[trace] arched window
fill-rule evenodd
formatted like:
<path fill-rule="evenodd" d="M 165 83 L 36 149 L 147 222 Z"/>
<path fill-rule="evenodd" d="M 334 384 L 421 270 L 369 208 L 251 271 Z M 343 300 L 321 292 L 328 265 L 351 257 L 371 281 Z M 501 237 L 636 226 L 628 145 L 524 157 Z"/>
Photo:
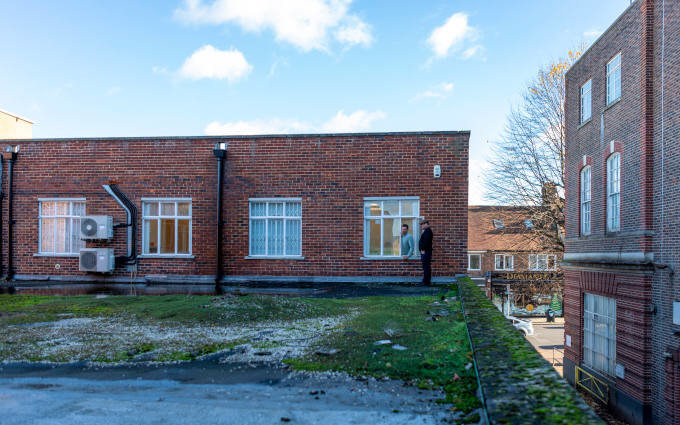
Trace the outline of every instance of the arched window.
<path fill-rule="evenodd" d="M 580 202 L 581 206 L 581 235 L 589 235 L 591 232 L 591 167 L 587 166 L 582 169 L 580 182 L 581 182 Z"/>
<path fill-rule="evenodd" d="M 620 230 L 620 153 L 616 152 L 607 159 L 607 230 L 612 232 Z"/>

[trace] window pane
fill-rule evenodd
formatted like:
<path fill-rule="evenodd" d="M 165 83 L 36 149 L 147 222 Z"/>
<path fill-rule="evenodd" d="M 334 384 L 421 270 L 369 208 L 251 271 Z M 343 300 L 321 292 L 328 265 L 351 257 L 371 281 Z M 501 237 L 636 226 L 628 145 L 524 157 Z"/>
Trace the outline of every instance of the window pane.
<path fill-rule="evenodd" d="M 41 209 L 42 207 L 41 215 L 44 216 L 54 216 L 55 214 L 55 202 L 50 201 L 46 201 L 41 203 Z"/>
<path fill-rule="evenodd" d="M 399 216 L 399 202 L 397 201 L 386 201 L 384 202 L 383 203 L 383 214 L 386 216 Z"/>
<path fill-rule="evenodd" d="M 158 216 L 159 214 L 158 207 L 158 203 L 144 203 L 143 207 L 144 211 L 144 213 L 143 211 L 144 216 Z"/>
<path fill-rule="evenodd" d="M 269 219 L 268 222 L 268 255 L 283 255 L 283 219 Z M 271 215 L 271 209 L 270 212 Z"/>
<path fill-rule="evenodd" d="M 250 229 L 250 243 L 251 255 L 266 255 L 266 220 L 258 219 L 260 220 L 251 220 Z"/>
<path fill-rule="evenodd" d="M 301 246 L 300 242 L 301 220 L 286 220 L 285 255 L 301 255 Z"/>
<path fill-rule="evenodd" d="M 85 242 L 80 239 L 80 218 L 72 218 L 71 235 L 71 253 L 79 253 L 80 249 L 85 247 Z"/>
<path fill-rule="evenodd" d="M 257 217 L 266 216 L 266 203 L 262 202 L 255 202 L 251 203 L 251 216 L 253 217 Z"/>
<path fill-rule="evenodd" d="M 160 253 L 163 254 L 167 253 L 174 254 L 175 252 L 175 219 L 162 219 L 160 224 L 161 240 Z M 170 204 L 173 206 L 174 210 L 174 204 Z"/>
<path fill-rule="evenodd" d="M 51 218 L 41 219 L 41 252 L 54 252 L 54 241 L 55 223 L 55 219 Z"/>
<path fill-rule="evenodd" d="M 144 220 L 144 229 L 145 253 L 152 254 L 158 254 L 158 220 Z"/>
<path fill-rule="evenodd" d="M 470 255 L 470 263 L 469 268 L 472 270 L 477 270 L 481 269 L 481 256 L 477 254 L 473 254 L 475 255 Z"/>
<path fill-rule="evenodd" d="M 503 268 L 503 257 L 499 255 L 496 255 L 495 258 L 495 268 L 498 270 L 502 270 Z"/>
<path fill-rule="evenodd" d="M 161 215 L 166 216 L 174 216 L 175 214 L 175 203 L 173 202 L 171 203 L 161 203 Z"/>
<path fill-rule="evenodd" d="M 380 255 L 381 253 L 380 243 L 381 239 L 381 226 L 379 220 L 367 220 L 367 235 L 366 233 L 368 251 L 368 255 Z"/>
<path fill-rule="evenodd" d="M 366 216 L 380 216 L 381 214 L 381 209 L 380 202 L 365 202 L 364 207 Z"/>
<path fill-rule="evenodd" d="M 70 211 L 69 212 L 69 207 L 70 203 L 69 202 L 65 202 L 57 201 L 55 204 L 55 215 L 69 215 Z"/>
<path fill-rule="evenodd" d="M 413 237 L 414 239 L 414 254 L 419 255 L 420 253 L 418 249 L 419 245 L 419 239 L 420 235 L 418 219 L 416 218 L 412 218 L 414 219 L 408 220 L 409 227 L 410 225 L 409 232 Z M 405 219 L 404 222 L 406 222 Z"/>
<path fill-rule="evenodd" d="M 506 256 L 505 259 L 506 265 L 506 269 L 511 270 L 514 268 L 514 257 L 512 256 Z"/>
<path fill-rule="evenodd" d="M 83 202 L 74 202 L 73 205 L 73 215 L 76 216 L 84 216 L 85 214 L 85 203 Z"/>
<path fill-rule="evenodd" d="M 181 202 L 177 204 L 177 215 L 180 216 L 190 216 L 190 203 L 186 202 Z"/>
<path fill-rule="evenodd" d="M 287 202 L 286 205 L 286 216 L 291 217 L 300 217 L 301 215 L 301 203 L 299 202 Z"/>
<path fill-rule="evenodd" d="M 283 216 L 283 203 L 269 203 L 268 206 L 268 215 L 271 216 Z"/>
<path fill-rule="evenodd" d="M 402 209 L 402 213 L 401 211 L 402 216 L 416 216 L 417 214 L 417 201 L 407 200 L 403 200 L 405 201 L 401 201 Z"/>
<path fill-rule="evenodd" d="M 56 218 L 55 241 L 55 252 L 62 253 L 66 253 L 70 252 L 69 246 L 70 238 L 70 219 L 62 218 Z"/>
<path fill-rule="evenodd" d="M 400 229 L 399 231 L 400 224 L 400 220 L 396 219 L 384 219 L 383 224 L 383 255 L 387 256 L 398 255 L 400 251 L 400 244 L 399 239 Z"/>
<path fill-rule="evenodd" d="M 190 254 L 190 220 L 179 219 L 177 222 L 177 254 Z"/>

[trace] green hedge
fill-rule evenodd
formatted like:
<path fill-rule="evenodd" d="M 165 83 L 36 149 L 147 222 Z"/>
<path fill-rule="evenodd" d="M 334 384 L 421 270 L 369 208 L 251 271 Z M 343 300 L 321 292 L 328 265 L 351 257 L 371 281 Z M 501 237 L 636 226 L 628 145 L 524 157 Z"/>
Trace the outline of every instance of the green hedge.
<path fill-rule="evenodd" d="M 540 356 L 526 339 L 503 315 L 468 277 L 458 278 L 458 284 L 477 367 L 488 413 L 491 423 L 497 424 L 604 424 L 573 388 Z"/>

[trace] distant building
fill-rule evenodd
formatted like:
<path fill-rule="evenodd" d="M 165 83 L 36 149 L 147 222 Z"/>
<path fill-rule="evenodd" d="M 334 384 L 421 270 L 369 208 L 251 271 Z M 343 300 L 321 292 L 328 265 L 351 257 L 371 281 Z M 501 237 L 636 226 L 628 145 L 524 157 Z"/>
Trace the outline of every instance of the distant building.
<path fill-rule="evenodd" d="M 634 2 L 573 65 L 566 75 L 566 241 L 563 267 L 565 271 L 565 343 L 564 376 L 579 388 L 589 391 L 630 424 L 680 425 L 680 276 L 677 272 L 680 265 L 680 185 L 680 128 L 678 96 L 680 89 L 680 1 L 639 0 Z"/>
<path fill-rule="evenodd" d="M 544 231 L 553 228 L 553 223 L 545 223 L 543 218 L 536 217 L 537 207 L 489 206 L 469 206 L 468 211 L 468 274 L 478 285 L 487 287 L 487 294 L 503 313 L 520 316 L 544 315 L 549 306 L 560 306 L 556 313 L 561 314 L 562 288 L 562 276 L 558 266 L 563 254 L 553 248 L 546 248 Z"/>
<path fill-rule="evenodd" d="M 33 122 L 27 119 L 0 109 L 0 139 L 26 139 L 32 137 L 32 128 Z"/>

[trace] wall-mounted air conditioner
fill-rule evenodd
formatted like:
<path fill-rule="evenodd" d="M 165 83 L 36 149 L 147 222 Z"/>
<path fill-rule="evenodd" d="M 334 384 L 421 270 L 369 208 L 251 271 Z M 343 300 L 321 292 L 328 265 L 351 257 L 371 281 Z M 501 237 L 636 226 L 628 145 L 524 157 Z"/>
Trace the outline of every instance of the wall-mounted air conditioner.
<path fill-rule="evenodd" d="M 79 258 L 79 271 L 105 273 L 112 272 L 115 267 L 115 258 L 113 249 L 109 248 L 81 248 Z"/>
<path fill-rule="evenodd" d="M 81 218 L 80 227 L 80 238 L 85 240 L 96 239 L 111 239 L 113 236 L 113 220 L 111 216 L 85 216 Z"/>

